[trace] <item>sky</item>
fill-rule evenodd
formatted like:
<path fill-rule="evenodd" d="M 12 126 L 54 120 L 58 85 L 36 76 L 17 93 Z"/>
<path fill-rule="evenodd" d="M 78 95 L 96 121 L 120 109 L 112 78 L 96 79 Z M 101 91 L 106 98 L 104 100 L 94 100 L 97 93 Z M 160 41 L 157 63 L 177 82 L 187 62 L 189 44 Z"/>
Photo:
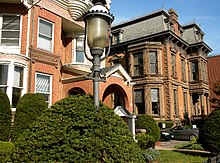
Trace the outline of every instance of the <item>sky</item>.
<path fill-rule="evenodd" d="M 204 41 L 211 47 L 212 51 L 210 55 L 220 54 L 220 0 L 112 0 L 110 12 L 114 15 L 115 19 L 113 23 L 114 24 L 124 21 L 148 14 L 155 11 L 163 9 L 167 12 L 171 7 L 177 12 L 180 25 L 188 24 L 194 22 L 199 25 L 202 30 L 205 34 Z"/>

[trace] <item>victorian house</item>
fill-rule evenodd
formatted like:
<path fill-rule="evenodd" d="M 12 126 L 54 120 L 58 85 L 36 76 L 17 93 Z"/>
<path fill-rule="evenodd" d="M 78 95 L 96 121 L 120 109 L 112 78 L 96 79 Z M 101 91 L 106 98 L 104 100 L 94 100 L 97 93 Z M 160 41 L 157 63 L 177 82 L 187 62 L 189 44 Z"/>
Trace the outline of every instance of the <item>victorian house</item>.
<path fill-rule="evenodd" d="M 174 119 L 178 120 L 187 114 L 191 117 L 209 113 L 209 93 L 207 73 L 207 55 L 211 50 L 209 46 L 203 41 L 204 34 L 198 25 L 194 23 L 188 25 L 182 26 L 178 23 L 178 16 L 174 10 L 167 11 L 162 10 L 113 26 L 112 31 L 113 35 L 110 55 L 106 60 L 101 63 L 101 75 L 105 82 L 100 82 L 100 100 L 110 107 L 115 108 L 119 114 L 123 115 L 150 114 L 156 119 Z M 58 100 L 70 95 L 79 94 L 89 94 L 93 95 L 93 86 L 92 81 L 88 77 L 91 72 L 92 64 L 86 58 L 84 54 L 84 24 L 81 18 L 86 11 L 93 5 L 92 0 L 0 0 L 0 91 L 4 92 L 8 95 L 12 108 L 16 108 L 17 103 L 23 94 L 28 93 L 40 93 L 44 95 L 49 107 Z"/>
<path fill-rule="evenodd" d="M 203 40 L 204 33 L 199 26 L 195 23 L 184 25 L 179 24 L 177 12 L 171 9 L 168 12 L 163 10 L 158 11 L 142 16 L 138 18 L 123 22 L 113 26 L 112 29 L 113 38 L 112 39 L 111 54 L 106 64 L 111 66 L 121 64 L 126 70 L 132 78 L 134 93 L 134 114 L 147 114 L 151 115 L 157 120 L 165 119 L 180 120 L 184 118 L 184 116 L 195 117 L 208 114 L 210 112 L 209 107 L 209 91 L 207 69 L 207 56 L 211 49 Z"/>
<path fill-rule="evenodd" d="M 79 94 L 89 94 L 93 95 L 93 87 L 92 80 L 88 80 L 92 65 L 86 58 L 84 54 L 84 23 L 82 19 L 83 14 L 88 11 L 89 8 L 93 6 L 92 0 L 4 0 L 0 0 L 0 78 L 0 90 L 7 93 L 13 110 L 15 110 L 17 104 L 22 95 L 26 93 L 41 93 L 45 98 L 49 107 L 58 100 L 70 95 Z M 126 109 L 125 114 L 133 111 L 132 81 L 129 75 L 121 65 L 117 65 L 109 67 L 105 66 L 104 60 L 101 64 L 102 72 L 102 78 L 106 80 L 100 84 L 100 99 L 106 104 L 114 108 L 119 105 Z M 106 7 L 109 7 L 110 0 L 106 0 Z M 118 94 L 116 95 L 112 101 L 112 94 Z M 118 110 L 121 114 L 124 111 L 118 108 Z"/>

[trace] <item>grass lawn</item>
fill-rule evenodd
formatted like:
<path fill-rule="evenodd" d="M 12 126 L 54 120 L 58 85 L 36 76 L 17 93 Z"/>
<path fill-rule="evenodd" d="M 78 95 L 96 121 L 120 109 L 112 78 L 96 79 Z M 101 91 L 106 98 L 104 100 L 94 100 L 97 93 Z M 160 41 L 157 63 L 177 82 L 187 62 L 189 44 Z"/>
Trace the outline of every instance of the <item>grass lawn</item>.
<path fill-rule="evenodd" d="M 160 151 L 160 163 L 201 163 L 207 160 L 208 159 L 207 157 L 195 156 L 181 153 L 173 151 L 169 151 L 163 150 L 165 151 Z"/>

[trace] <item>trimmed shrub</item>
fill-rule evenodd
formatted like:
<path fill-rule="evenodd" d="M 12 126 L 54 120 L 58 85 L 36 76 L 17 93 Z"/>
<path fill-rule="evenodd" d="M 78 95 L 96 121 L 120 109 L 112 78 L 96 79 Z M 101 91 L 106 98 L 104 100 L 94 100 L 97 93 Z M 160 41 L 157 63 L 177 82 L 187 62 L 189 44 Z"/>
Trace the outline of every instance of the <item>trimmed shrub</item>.
<path fill-rule="evenodd" d="M 137 117 L 136 126 L 137 129 L 146 129 L 147 133 L 148 134 L 154 137 L 154 138 L 156 142 L 160 140 L 160 129 L 157 124 L 155 120 L 149 115 L 143 114 L 144 115 L 140 115 Z"/>
<path fill-rule="evenodd" d="M 7 141 L 9 140 L 9 136 L 11 128 L 11 116 L 12 118 L 11 114 L 10 103 L 8 97 L 5 93 L 1 92 L 0 93 L 0 141 Z"/>
<path fill-rule="evenodd" d="M 136 139 L 138 140 L 138 144 L 141 149 L 147 149 L 153 147 L 154 147 L 155 143 L 155 141 L 154 137 L 145 133 L 141 133 L 136 135 Z"/>
<path fill-rule="evenodd" d="M 16 144 L 17 149 L 13 155 L 12 161 L 25 162 L 139 162 L 144 162 L 144 158 L 140 149 L 133 139 L 127 125 L 119 116 L 115 114 L 113 110 L 105 106 L 101 105 L 98 111 L 94 105 L 94 101 L 88 96 L 71 96 L 55 103 L 51 108 L 46 110 L 37 121 L 32 124 L 29 129 L 24 132 L 19 138 Z"/>
<path fill-rule="evenodd" d="M 199 137 L 199 141 L 204 149 L 214 153 L 219 153 L 220 151 L 220 110 L 216 110 L 209 114 L 204 120 L 204 122 L 200 129 Z"/>
<path fill-rule="evenodd" d="M 13 153 L 14 147 L 15 147 L 14 143 L 10 142 L 4 142 L 0 141 L 0 163 L 4 163 L 7 162 L 9 158 L 11 153 Z"/>
<path fill-rule="evenodd" d="M 24 132 L 24 130 L 28 128 L 36 119 L 38 117 L 42 114 L 42 113 L 47 107 L 46 101 L 43 95 L 39 94 L 33 94 L 29 93 L 22 96 L 22 97 L 18 103 L 16 109 L 14 124 L 14 128 L 12 138 L 13 142 L 14 141 L 18 138 L 20 134 Z"/>

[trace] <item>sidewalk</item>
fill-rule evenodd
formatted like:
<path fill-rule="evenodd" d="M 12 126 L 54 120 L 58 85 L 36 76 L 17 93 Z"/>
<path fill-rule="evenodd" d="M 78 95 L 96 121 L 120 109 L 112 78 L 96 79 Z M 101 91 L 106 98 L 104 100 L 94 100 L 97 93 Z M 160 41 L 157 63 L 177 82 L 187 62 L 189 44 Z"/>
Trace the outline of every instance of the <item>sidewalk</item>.
<path fill-rule="evenodd" d="M 157 150 L 170 150 L 183 153 L 187 154 L 200 155 L 204 155 L 208 157 L 213 157 L 213 153 L 212 155 L 211 152 L 207 151 L 197 150 L 183 149 L 177 149 L 171 146 L 167 146 L 167 147 L 163 145 L 156 145 L 155 148 Z"/>

